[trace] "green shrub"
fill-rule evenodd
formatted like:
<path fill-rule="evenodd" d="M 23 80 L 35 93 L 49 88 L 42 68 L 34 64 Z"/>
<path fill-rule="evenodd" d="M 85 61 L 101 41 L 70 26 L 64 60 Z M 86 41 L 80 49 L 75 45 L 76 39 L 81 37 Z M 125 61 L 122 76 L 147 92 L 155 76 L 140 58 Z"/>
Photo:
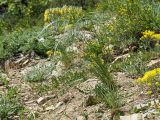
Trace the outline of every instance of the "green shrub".
<path fill-rule="evenodd" d="M 54 38 L 51 36 L 54 34 L 50 32 L 52 31 L 47 30 L 43 32 L 43 34 L 40 32 L 42 28 L 40 27 L 36 27 L 32 29 L 31 29 L 15 31 L 10 34 L 5 36 L 6 37 L 2 36 L 0 38 L 0 44 L 1 48 L 0 54 L 1 54 L 0 58 L 8 58 L 13 56 L 19 53 L 25 53 L 23 54 L 30 53 L 33 51 L 35 51 L 38 55 L 42 56 L 46 56 L 46 51 L 53 48 L 54 44 Z"/>
<path fill-rule="evenodd" d="M 30 27 L 34 26 L 42 21 L 42 14 L 47 7 L 49 7 L 50 3 L 49 0 L 15 0 L 2 0 L 4 1 L 0 1 L 0 10 L 2 10 L 2 14 L 0 16 L 0 21 L 4 21 L 5 22 L 0 22 L 0 26 L 3 26 L 3 30 L 12 31 L 16 29 Z M 38 18 L 40 19 L 37 19 Z"/>
<path fill-rule="evenodd" d="M 4 0 L 0 1 L 0 10 L 2 14 L 0 16 L 0 31 L 13 31 L 20 28 L 32 28 L 32 26 L 41 25 L 43 24 L 43 15 L 42 15 L 46 9 L 56 7 L 63 7 L 64 5 L 73 6 L 77 6 L 81 7 L 85 9 L 94 7 L 99 0 L 76 0 L 78 1 L 72 0 L 60 0 L 62 1 L 56 0 Z"/>
<path fill-rule="evenodd" d="M 142 35 L 141 32 L 143 32 L 147 30 L 150 30 L 159 31 L 160 21 L 160 11 L 159 6 L 160 8 L 160 3 L 159 1 L 145 0 L 132 0 L 134 1 L 128 0 L 116 0 L 112 1 L 108 0 L 102 0 L 102 4 L 98 4 L 100 5 L 98 6 L 103 8 L 100 8 L 108 11 L 114 15 L 115 19 L 115 20 L 112 25 L 113 30 L 112 31 L 111 39 L 117 41 L 117 45 L 118 44 L 121 46 L 122 43 L 131 39 L 129 38 L 134 38 L 136 39 L 132 42 L 141 43 L 140 39 Z"/>
<path fill-rule="evenodd" d="M 44 21 L 47 23 L 49 23 L 54 20 L 64 21 L 68 21 L 70 23 L 74 23 L 75 21 L 76 20 L 82 16 L 82 14 L 83 16 L 82 11 L 83 13 L 82 8 L 78 7 L 70 6 L 64 6 L 61 8 L 54 8 L 45 10 L 44 17 Z"/>
<path fill-rule="evenodd" d="M 52 65 L 36 65 L 38 66 L 34 66 L 30 71 L 26 71 L 28 72 L 24 75 L 24 80 L 28 81 L 29 82 L 41 82 L 47 80 L 47 79 L 51 74 L 53 67 Z"/>

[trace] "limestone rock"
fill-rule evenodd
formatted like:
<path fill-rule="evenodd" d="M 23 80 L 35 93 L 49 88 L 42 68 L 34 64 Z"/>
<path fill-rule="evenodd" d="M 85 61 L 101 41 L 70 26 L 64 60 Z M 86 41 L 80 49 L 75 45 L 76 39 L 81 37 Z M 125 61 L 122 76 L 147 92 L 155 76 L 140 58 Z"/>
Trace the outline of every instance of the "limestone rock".
<path fill-rule="evenodd" d="M 78 120 L 86 120 L 84 116 L 79 116 L 75 119 Z"/>
<path fill-rule="evenodd" d="M 43 104 L 50 99 L 52 99 L 56 97 L 56 95 L 50 95 L 52 96 L 48 96 L 40 97 L 37 101 L 38 104 Z"/>
<path fill-rule="evenodd" d="M 46 111 L 58 109 L 56 108 L 60 107 L 63 103 L 64 102 L 60 102 L 55 105 L 57 106 L 52 105 L 48 107 L 45 108 Z"/>
<path fill-rule="evenodd" d="M 131 114 L 133 115 L 121 116 L 120 115 L 120 120 L 144 120 L 143 115 L 144 114 Z"/>
<path fill-rule="evenodd" d="M 160 59 L 155 59 L 157 60 L 152 60 L 147 64 L 147 68 L 148 67 L 152 69 L 160 67 Z"/>

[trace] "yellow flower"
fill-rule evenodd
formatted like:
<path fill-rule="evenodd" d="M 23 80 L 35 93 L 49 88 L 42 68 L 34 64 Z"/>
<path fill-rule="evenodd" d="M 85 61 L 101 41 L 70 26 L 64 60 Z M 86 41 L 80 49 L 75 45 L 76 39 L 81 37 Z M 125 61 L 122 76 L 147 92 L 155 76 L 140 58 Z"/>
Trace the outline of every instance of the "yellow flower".
<path fill-rule="evenodd" d="M 147 30 L 144 32 L 142 32 L 143 36 L 139 39 L 142 40 L 143 40 L 147 38 L 151 38 L 153 34 L 154 36 L 155 32 L 153 31 Z"/>
<path fill-rule="evenodd" d="M 127 11 L 125 8 L 120 8 L 119 13 L 121 15 L 125 14 Z"/>
<path fill-rule="evenodd" d="M 146 30 L 146 31 L 141 33 L 144 35 L 151 36 L 155 34 L 155 32 L 154 31 Z"/>
<path fill-rule="evenodd" d="M 151 86 L 152 84 L 151 83 L 147 83 L 147 86 Z"/>
<path fill-rule="evenodd" d="M 45 10 L 45 14 L 44 12 L 45 16 L 47 14 L 49 14 L 49 9 Z"/>
<path fill-rule="evenodd" d="M 155 85 L 158 86 L 160 85 L 160 83 L 158 82 L 156 82 Z"/>
<path fill-rule="evenodd" d="M 143 82 L 141 78 L 137 78 L 139 79 L 135 80 L 135 83 L 140 84 Z"/>
<path fill-rule="evenodd" d="M 66 19 L 70 20 L 71 18 L 71 20 L 76 18 L 80 16 L 81 16 L 81 15 L 83 11 L 81 7 L 66 6 L 61 7 L 63 8 L 60 8 L 56 7 L 58 8 L 47 9 L 44 14 L 44 21 L 48 23 L 49 22 L 53 19 L 53 18 L 58 16 L 59 17 L 62 19 L 64 16 L 64 19 Z M 50 17 L 51 20 L 49 20 L 49 16 L 50 16 L 54 17 L 51 19 Z"/>
<path fill-rule="evenodd" d="M 145 77 L 148 79 L 150 79 L 156 76 L 157 74 L 156 70 L 152 70 L 147 72 L 144 74 L 144 78 Z"/>
<path fill-rule="evenodd" d="M 160 40 L 160 34 L 155 34 L 150 37 L 153 38 L 155 40 Z"/>
<path fill-rule="evenodd" d="M 59 51 L 55 51 L 55 55 L 59 56 L 59 55 L 63 54 Z"/>
<path fill-rule="evenodd" d="M 147 83 L 151 81 L 152 80 L 154 80 L 156 76 L 160 74 L 160 68 L 155 68 L 157 69 L 154 69 L 150 71 L 146 72 L 142 78 L 139 78 L 135 81 L 138 83 L 146 83 L 147 81 Z"/>
<path fill-rule="evenodd" d="M 153 94 L 152 93 L 152 91 L 147 91 L 146 93 L 149 95 Z"/>
<path fill-rule="evenodd" d="M 141 79 L 141 81 L 142 83 L 147 82 L 148 79 L 148 75 L 144 75 Z"/>
<path fill-rule="evenodd" d="M 47 57 L 51 57 L 52 56 L 54 52 L 51 50 L 50 50 L 45 53 L 49 56 Z"/>

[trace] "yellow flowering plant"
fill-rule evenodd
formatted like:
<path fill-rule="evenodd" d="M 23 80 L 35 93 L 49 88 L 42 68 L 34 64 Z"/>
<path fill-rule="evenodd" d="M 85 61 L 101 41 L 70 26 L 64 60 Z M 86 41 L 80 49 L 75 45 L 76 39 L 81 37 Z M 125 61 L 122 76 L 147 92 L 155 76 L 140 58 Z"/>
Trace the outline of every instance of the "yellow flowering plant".
<path fill-rule="evenodd" d="M 136 81 L 137 84 L 142 85 L 147 88 L 146 94 L 150 95 L 154 94 L 154 97 L 158 97 L 158 92 L 160 89 L 160 68 L 157 68 L 150 71 L 147 71 L 143 76 L 143 77 L 138 78 Z"/>
<path fill-rule="evenodd" d="M 47 57 L 50 57 L 55 53 L 51 50 L 50 50 L 45 53 L 49 56 Z"/>
<path fill-rule="evenodd" d="M 144 40 L 147 38 L 151 38 L 153 34 L 154 36 L 155 32 L 153 31 L 147 30 L 143 32 L 142 33 L 143 36 L 139 39 Z"/>
<path fill-rule="evenodd" d="M 156 31 L 147 30 L 143 32 L 142 33 L 142 37 L 139 39 L 148 45 L 145 46 L 153 48 L 155 47 L 158 47 L 160 42 L 160 34 L 155 32 Z"/>
<path fill-rule="evenodd" d="M 150 40 L 156 41 L 160 41 L 160 34 L 155 32 L 156 31 L 145 30 L 147 31 L 142 32 L 142 36 L 143 35 L 140 39 L 141 40 L 152 39 Z"/>
<path fill-rule="evenodd" d="M 67 21 L 72 22 L 76 19 L 82 16 L 82 12 L 83 12 L 81 7 L 65 6 L 61 7 L 63 8 L 58 8 L 60 7 L 45 10 L 44 17 L 44 22 L 46 23 L 50 23 L 52 20 L 60 18 L 58 19 L 62 20 L 69 20 Z"/>

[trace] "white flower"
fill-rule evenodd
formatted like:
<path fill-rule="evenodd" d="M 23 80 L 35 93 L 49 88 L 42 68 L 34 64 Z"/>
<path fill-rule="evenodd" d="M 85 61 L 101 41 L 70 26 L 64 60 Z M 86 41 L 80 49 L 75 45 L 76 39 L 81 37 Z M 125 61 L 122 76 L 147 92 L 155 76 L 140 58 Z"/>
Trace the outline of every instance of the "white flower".
<path fill-rule="evenodd" d="M 41 38 L 37 40 L 40 42 L 44 42 L 45 39 L 43 38 Z"/>

